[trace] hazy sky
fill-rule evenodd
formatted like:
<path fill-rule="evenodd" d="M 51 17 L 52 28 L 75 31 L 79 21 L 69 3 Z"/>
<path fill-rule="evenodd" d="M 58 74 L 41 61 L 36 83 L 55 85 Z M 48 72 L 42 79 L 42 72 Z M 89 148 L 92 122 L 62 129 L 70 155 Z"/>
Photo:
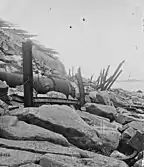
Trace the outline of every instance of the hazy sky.
<path fill-rule="evenodd" d="M 0 14 L 1 18 L 17 24 L 22 28 L 27 30 L 31 33 L 38 34 L 38 40 L 47 47 L 53 48 L 60 53 L 59 57 L 67 69 L 73 66 L 76 67 L 81 66 L 83 75 L 87 77 L 94 73 L 98 75 L 101 69 L 111 64 L 111 73 L 122 60 L 127 60 L 122 70 L 124 70 L 120 78 L 123 79 L 127 79 L 131 71 L 131 76 L 137 79 L 144 79 L 144 33 L 143 29 L 144 4 L 144 0 L 0 0 Z M 86 18 L 86 22 L 82 22 L 82 18 Z"/>

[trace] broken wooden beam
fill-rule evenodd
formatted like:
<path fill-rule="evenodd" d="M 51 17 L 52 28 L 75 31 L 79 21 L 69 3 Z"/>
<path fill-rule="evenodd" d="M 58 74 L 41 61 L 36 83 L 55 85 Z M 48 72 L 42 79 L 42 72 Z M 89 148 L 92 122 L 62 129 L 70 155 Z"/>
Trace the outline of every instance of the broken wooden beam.
<path fill-rule="evenodd" d="M 24 91 L 24 107 L 32 107 L 33 105 L 33 78 L 32 63 L 32 45 L 31 41 L 26 41 L 28 42 L 24 42 L 22 43 L 22 47 L 23 63 L 23 75 Z"/>

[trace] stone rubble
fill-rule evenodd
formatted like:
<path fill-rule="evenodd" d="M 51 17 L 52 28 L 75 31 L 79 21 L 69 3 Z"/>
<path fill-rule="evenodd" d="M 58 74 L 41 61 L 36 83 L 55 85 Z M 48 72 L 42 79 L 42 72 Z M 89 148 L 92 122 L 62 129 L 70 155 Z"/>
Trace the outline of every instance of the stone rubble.
<path fill-rule="evenodd" d="M 16 94 L 22 96 L 24 96 L 23 85 L 10 89 L 6 83 L 0 82 L 0 162 L 0 166 L 11 167 L 96 167 L 124 167 L 141 165 L 142 151 L 135 157 L 132 156 L 136 151 L 125 142 L 135 135 L 139 127 L 142 134 L 142 126 L 141 122 L 144 121 L 144 96 L 140 92 L 130 92 L 119 89 L 113 89 L 109 91 L 102 91 L 110 87 L 124 62 L 123 60 L 111 77 L 107 77 L 110 65 L 107 70 L 103 69 L 100 75 L 98 85 L 91 83 L 83 78 L 83 80 L 87 86 L 83 89 L 88 93 L 85 97 L 85 106 L 78 110 L 73 106 L 57 105 L 45 105 L 38 107 L 23 108 L 23 104 L 14 100 L 11 95 Z M 9 78 L 3 75 L 2 74 L 6 71 L 10 73 L 15 72 L 22 75 L 23 71 L 22 64 L 22 42 L 24 42 L 28 39 L 31 39 L 32 44 L 33 62 L 33 76 L 43 76 L 47 77 L 54 76 L 59 78 L 63 78 L 71 80 L 71 84 L 74 86 L 76 99 L 79 99 L 80 92 L 72 72 L 72 79 L 67 76 L 65 68 L 63 64 L 56 56 L 57 52 L 52 49 L 47 48 L 31 38 L 34 36 L 25 31 L 15 28 L 10 23 L 0 20 L 1 23 L 0 34 L 1 51 L 0 49 L 1 58 L 0 62 L 1 70 L 1 78 L 7 79 L 8 83 Z M 49 92 L 43 96 L 34 90 L 32 96 L 45 97 L 67 98 L 64 94 L 56 92 Z M 105 88 L 104 84 L 108 79 L 108 84 Z M 14 82 L 13 78 L 10 79 Z"/>
<path fill-rule="evenodd" d="M 141 166 L 142 156 L 141 152 L 137 156 L 131 157 L 136 147 L 134 149 L 126 143 L 135 136 L 136 132 L 144 133 L 144 96 L 141 96 L 133 92 L 128 92 L 121 89 L 109 91 L 96 91 L 90 92 L 87 96 L 87 102 L 81 110 L 76 110 L 74 106 L 58 105 L 43 105 L 39 107 L 35 107 L 23 108 L 21 105 L 19 108 L 11 110 L 9 115 L 2 115 L 4 109 L 1 106 L 0 110 L 1 115 L 0 120 L 0 166 L 9 166 L 13 167 L 17 166 L 24 167 L 74 167 L 97 167 L 101 166 L 108 167 L 132 167 Z M 18 105 L 19 104 L 11 100 L 11 104 Z M 58 93 L 56 97 L 59 97 Z"/>

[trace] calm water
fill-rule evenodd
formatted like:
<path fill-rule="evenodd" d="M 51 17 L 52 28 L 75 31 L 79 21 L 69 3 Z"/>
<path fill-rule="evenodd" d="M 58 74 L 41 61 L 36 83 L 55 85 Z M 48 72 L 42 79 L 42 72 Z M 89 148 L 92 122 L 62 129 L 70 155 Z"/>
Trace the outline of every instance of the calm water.
<path fill-rule="evenodd" d="M 111 87 L 114 88 L 120 88 L 131 91 L 135 91 L 140 90 L 144 91 L 144 81 L 138 81 L 136 82 L 115 82 L 113 86 Z"/>

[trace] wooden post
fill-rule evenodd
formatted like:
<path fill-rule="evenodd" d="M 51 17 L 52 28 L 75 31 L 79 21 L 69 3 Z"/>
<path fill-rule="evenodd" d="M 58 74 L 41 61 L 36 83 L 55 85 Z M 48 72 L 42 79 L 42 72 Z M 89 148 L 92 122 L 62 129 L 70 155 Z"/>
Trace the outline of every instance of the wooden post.
<path fill-rule="evenodd" d="M 85 103 L 85 95 L 83 82 L 81 73 L 81 69 L 79 66 L 78 71 L 76 75 L 76 78 L 78 82 L 79 91 L 80 95 L 80 100 L 79 98 L 80 102 L 80 105 L 82 108 Z"/>
<path fill-rule="evenodd" d="M 31 41 L 28 40 L 27 42 L 23 42 L 22 45 L 23 62 L 23 75 L 24 91 L 24 107 L 32 107 L 33 105 L 33 78 L 32 63 L 32 45 Z"/>

